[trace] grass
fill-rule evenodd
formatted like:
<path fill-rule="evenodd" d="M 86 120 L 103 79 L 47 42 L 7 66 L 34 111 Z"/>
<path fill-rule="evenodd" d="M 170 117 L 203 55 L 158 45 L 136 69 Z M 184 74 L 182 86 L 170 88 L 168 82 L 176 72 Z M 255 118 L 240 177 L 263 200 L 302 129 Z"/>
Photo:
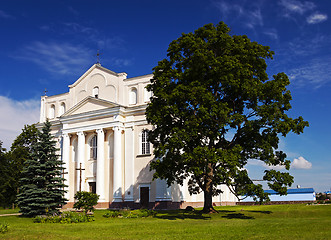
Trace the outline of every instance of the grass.
<path fill-rule="evenodd" d="M 220 212 L 217 214 L 206 214 L 186 213 L 182 210 L 178 211 L 172 211 L 160 212 L 153 218 L 137 218 L 133 219 L 119 218 L 105 218 L 101 216 L 107 212 L 106 210 L 99 210 L 95 212 L 95 221 L 88 223 L 66 224 L 49 223 L 43 224 L 37 223 L 33 223 L 31 219 L 13 216 L 0 217 L 0 224 L 4 222 L 9 225 L 8 232 L 0 235 L 0 239 L 119 239 L 232 239 L 325 239 L 330 239 L 331 233 L 331 205 L 266 205 L 264 206 L 235 206 L 221 207 L 217 208 Z"/>

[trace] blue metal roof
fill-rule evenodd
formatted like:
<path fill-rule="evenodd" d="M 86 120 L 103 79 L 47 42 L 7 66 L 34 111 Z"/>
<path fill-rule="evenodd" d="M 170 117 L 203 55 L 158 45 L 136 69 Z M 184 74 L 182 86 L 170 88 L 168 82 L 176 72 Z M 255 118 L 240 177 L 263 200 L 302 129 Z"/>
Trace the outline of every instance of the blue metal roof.
<path fill-rule="evenodd" d="M 287 194 L 298 194 L 309 193 L 313 193 L 315 192 L 313 188 L 298 188 L 294 189 L 287 189 Z M 278 195 L 279 193 L 273 190 L 264 190 L 265 192 L 270 194 L 271 195 Z"/>

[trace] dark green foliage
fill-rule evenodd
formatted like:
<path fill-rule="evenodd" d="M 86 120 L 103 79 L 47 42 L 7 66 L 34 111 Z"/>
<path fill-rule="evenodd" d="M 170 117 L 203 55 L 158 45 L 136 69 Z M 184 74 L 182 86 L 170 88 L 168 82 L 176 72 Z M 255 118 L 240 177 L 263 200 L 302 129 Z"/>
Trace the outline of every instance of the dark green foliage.
<path fill-rule="evenodd" d="M 51 124 L 46 120 L 41 132 L 38 132 L 37 136 L 38 141 L 32 145 L 30 158 L 26 160 L 25 166 L 22 173 L 20 193 L 18 196 L 18 205 L 23 216 L 33 217 L 39 215 L 51 214 L 58 213 L 60 207 L 65 204 L 66 199 L 64 197 L 64 180 L 62 177 L 63 164 L 56 153 L 57 150 L 55 146 L 56 142 L 55 141 L 50 133 Z"/>
<path fill-rule="evenodd" d="M 74 223 L 91 222 L 95 220 L 93 216 L 89 216 L 85 214 L 73 212 L 68 211 L 70 212 L 64 212 L 59 214 L 55 214 L 50 216 L 38 216 L 33 219 L 34 222 L 37 223 L 58 223 L 65 224 Z"/>
<path fill-rule="evenodd" d="M 10 154 L 5 150 L 7 149 L 2 148 L 2 143 L 0 140 L 0 206 L 6 208 L 6 207 L 10 207 L 11 205 L 15 200 L 17 190 L 16 185 L 17 187 L 16 182 L 14 168 L 12 161 L 10 159 Z"/>
<path fill-rule="evenodd" d="M 77 191 L 74 197 L 76 201 L 74 205 L 74 208 L 77 209 L 83 209 L 85 212 L 86 215 L 89 212 L 93 212 L 94 210 L 94 206 L 97 205 L 98 199 L 99 199 L 99 195 L 96 194 L 91 192 L 81 191 Z"/>
<path fill-rule="evenodd" d="M 284 165 L 288 171 L 291 162 L 286 159 L 286 154 L 278 150 L 279 135 L 285 136 L 290 132 L 301 134 L 308 123 L 301 117 L 294 119 L 287 116 L 286 112 L 291 109 L 291 94 L 287 87 L 290 83 L 286 74 L 280 73 L 269 79 L 266 70 L 266 59 L 271 59 L 274 53 L 267 47 L 251 41 L 245 36 L 233 36 L 229 35 L 230 29 L 222 21 L 218 25 L 208 24 L 192 33 L 184 34 L 179 38 L 171 42 L 168 49 L 168 58 L 160 61 L 154 69 L 154 75 L 148 90 L 154 93 L 146 112 L 147 121 L 155 127 L 149 133 L 149 139 L 153 144 L 156 158 L 151 164 L 151 169 L 156 171 L 153 178 L 166 179 L 169 185 L 175 182 L 182 184 L 185 178 L 189 179 L 189 193 L 197 193 L 202 190 L 205 197 L 204 211 L 210 211 L 212 207 L 212 196 L 220 194 L 219 184 L 226 184 L 235 195 L 257 195 L 262 201 L 268 199 L 261 186 L 253 183 L 244 167 L 249 159 L 258 159 L 271 166 L 278 165 Z M 264 180 L 268 180 L 270 188 L 282 194 L 286 194 L 286 187 L 293 183 L 293 177 L 288 173 L 271 170 L 265 172 Z"/>
<path fill-rule="evenodd" d="M 146 209 L 134 210 L 127 209 L 124 209 L 120 210 L 111 210 L 104 214 L 103 217 L 108 218 L 117 218 L 115 217 L 124 218 L 140 218 L 151 217 L 155 217 L 156 215 L 156 211 Z"/>
<path fill-rule="evenodd" d="M 20 185 L 19 179 L 21 178 L 21 173 L 23 169 L 26 159 L 30 158 L 31 147 L 37 142 L 37 130 L 35 125 L 25 125 L 21 133 L 14 141 L 9 152 L 5 152 L 2 148 L 0 143 L 0 189 L 0 206 L 5 207 L 11 207 L 16 200 L 16 196 Z"/>

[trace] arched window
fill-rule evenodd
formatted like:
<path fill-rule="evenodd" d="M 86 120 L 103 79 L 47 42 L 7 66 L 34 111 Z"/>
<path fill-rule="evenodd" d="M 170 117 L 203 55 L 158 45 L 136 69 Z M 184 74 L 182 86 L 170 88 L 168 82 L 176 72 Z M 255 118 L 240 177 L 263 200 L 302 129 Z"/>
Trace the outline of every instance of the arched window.
<path fill-rule="evenodd" d="M 150 144 L 148 140 L 148 130 L 143 130 L 141 136 L 141 142 L 142 146 L 141 147 L 141 151 L 142 155 L 149 154 L 150 154 Z"/>
<path fill-rule="evenodd" d="M 97 136 L 95 135 L 91 138 L 90 143 L 90 159 L 97 160 Z"/>
<path fill-rule="evenodd" d="M 135 88 L 131 88 L 129 95 L 129 104 L 137 104 L 137 89 Z"/>
<path fill-rule="evenodd" d="M 65 103 L 61 103 L 60 108 L 60 116 L 64 114 L 66 110 L 66 108 Z"/>
<path fill-rule="evenodd" d="M 99 88 L 98 87 L 94 87 L 93 90 L 93 94 L 92 92 L 93 96 L 93 97 L 98 98 L 99 94 Z"/>
<path fill-rule="evenodd" d="M 55 116 L 55 106 L 53 103 L 50 107 L 49 112 L 49 116 L 47 116 L 51 119 L 53 119 Z"/>

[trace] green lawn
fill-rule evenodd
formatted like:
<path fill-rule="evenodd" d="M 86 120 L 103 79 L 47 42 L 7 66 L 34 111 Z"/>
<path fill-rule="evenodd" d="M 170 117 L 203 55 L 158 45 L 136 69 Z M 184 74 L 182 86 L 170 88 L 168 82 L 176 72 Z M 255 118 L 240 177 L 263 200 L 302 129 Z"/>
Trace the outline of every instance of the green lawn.
<path fill-rule="evenodd" d="M 188 239 L 192 240 L 199 239 L 313 239 L 331 239 L 331 205 L 276 205 L 272 206 L 232 206 L 216 208 L 221 212 L 218 214 L 202 215 L 185 213 L 182 211 L 171 211 L 159 213 L 153 218 L 133 219 L 115 218 L 117 219 L 101 217 L 107 210 L 96 211 L 95 216 L 96 221 L 89 223 L 65 224 L 55 224 L 49 223 L 45 224 L 33 223 L 31 219 L 13 216 L 0 217 L 0 223 L 7 223 L 9 226 L 9 231 L 4 234 L 0 234 L 0 239 L 111 239 Z"/>

